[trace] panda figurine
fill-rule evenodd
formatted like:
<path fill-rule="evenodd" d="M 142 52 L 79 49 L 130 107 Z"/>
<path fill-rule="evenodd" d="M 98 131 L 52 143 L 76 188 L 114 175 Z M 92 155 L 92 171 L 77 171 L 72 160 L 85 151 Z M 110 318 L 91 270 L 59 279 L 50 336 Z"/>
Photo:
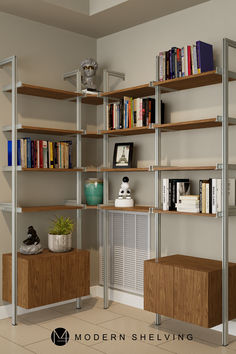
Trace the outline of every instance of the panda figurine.
<path fill-rule="evenodd" d="M 119 195 L 117 199 L 115 201 L 115 207 L 133 207 L 134 205 L 134 201 L 131 197 L 131 191 L 129 185 L 129 179 L 126 175 L 122 180 L 121 187 L 119 191 Z"/>

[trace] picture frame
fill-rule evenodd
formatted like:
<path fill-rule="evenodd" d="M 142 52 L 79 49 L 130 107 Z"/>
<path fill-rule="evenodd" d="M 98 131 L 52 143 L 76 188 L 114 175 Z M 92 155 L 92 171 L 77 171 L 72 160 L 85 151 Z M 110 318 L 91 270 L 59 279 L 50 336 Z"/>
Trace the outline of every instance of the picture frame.
<path fill-rule="evenodd" d="M 132 167 L 133 147 L 133 143 L 131 142 L 127 143 L 115 143 L 114 149 L 113 160 L 113 168 L 130 168 Z"/>

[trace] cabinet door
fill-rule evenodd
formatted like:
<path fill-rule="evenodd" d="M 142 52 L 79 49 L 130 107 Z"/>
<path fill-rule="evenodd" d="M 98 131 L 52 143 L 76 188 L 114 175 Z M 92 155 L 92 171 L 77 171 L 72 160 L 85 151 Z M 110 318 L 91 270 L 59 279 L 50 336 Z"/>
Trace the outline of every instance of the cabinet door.
<path fill-rule="evenodd" d="M 38 257 L 36 255 L 34 260 L 29 261 L 28 265 L 29 283 L 28 290 L 29 304 L 29 308 L 31 308 L 53 303 L 60 301 L 60 257 Z"/>
<path fill-rule="evenodd" d="M 208 284 L 208 273 L 206 272 L 189 269 L 174 267 L 174 318 L 187 322 L 193 323 L 204 327 L 208 327 Z"/>
<path fill-rule="evenodd" d="M 173 266 L 154 262 L 146 261 L 144 269 L 144 308 L 145 310 L 160 314 L 169 317 L 173 317 Z"/>

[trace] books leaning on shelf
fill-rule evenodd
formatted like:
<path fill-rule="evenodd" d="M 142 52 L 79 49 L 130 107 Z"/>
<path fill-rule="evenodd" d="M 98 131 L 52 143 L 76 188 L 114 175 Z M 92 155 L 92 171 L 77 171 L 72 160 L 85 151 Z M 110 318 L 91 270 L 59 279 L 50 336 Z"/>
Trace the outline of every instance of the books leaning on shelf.
<path fill-rule="evenodd" d="M 72 168 L 72 141 L 63 141 L 57 142 L 37 140 L 32 140 L 28 137 L 21 139 L 17 140 L 17 165 L 26 168 Z M 8 142 L 8 166 L 12 166 L 12 142 L 10 139 Z"/>
<path fill-rule="evenodd" d="M 181 48 L 173 47 L 170 50 L 161 52 L 159 54 L 159 80 L 161 81 L 178 78 L 205 72 L 210 71 L 214 69 L 213 62 L 213 46 L 202 41 L 198 41 L 193 45 L 188 45 Z"/>
<path fill-rule="evenodd" d="M 222 211 L 222 180 L 220 179 L 210 179 L 208 180 L 200 180 L 199 183 L 200 205 L 200 212 L 205 213 L 211 213 L 215 214 Z M 229 206 L 235 206 L 236 199 L 235 196 L 235 179 L 233 178 L 229 178 L 228 183 L 228 194 Z"/>
<path fill-rule="evenodd" d="M 152 123 L 155 123 L 155 98 L 138 98 L 134 99 L 131 97 L 123 97 L 125 98 L 115 103 L 107 104 L 106 121 L 106 130 L 121 129 L 139 127 L 148 126 Z M 164 123 L 164 104 L 165 103 L 161 102 L 161 123 Z"/>

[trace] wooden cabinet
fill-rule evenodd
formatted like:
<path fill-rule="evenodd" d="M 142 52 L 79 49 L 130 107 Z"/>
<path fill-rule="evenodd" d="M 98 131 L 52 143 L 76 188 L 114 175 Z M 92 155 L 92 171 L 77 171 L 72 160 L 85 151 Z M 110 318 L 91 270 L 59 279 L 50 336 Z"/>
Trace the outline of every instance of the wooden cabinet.
<path fill-rule="evenodd" d="M 157 262 L 153 259 L 144 262 L 144 309 L 156 313 L 209 328 L 222 323 L 222 266 L 220 261 L 180 255 L 172 255 L 174 256 L 163 257 Z M 229 320 L 236 317 L 236 263 L 229 263 Z"/>
<path fill-rule="evenodd" d="M 44 250 L 43 253 L 36 255 L 23 255 L 18 252 L 18 305 L 25 308 L 31 308 L 88 295 L 90 294 L 90 274 L 89 251 L 75 249 L 65 253 L 53 253 L 48 250 Z M 3 292 L 2 296 L 4 301 L 11 302 L 11 264 L 12 258 L 11 254 L 3 254 Z"/>

